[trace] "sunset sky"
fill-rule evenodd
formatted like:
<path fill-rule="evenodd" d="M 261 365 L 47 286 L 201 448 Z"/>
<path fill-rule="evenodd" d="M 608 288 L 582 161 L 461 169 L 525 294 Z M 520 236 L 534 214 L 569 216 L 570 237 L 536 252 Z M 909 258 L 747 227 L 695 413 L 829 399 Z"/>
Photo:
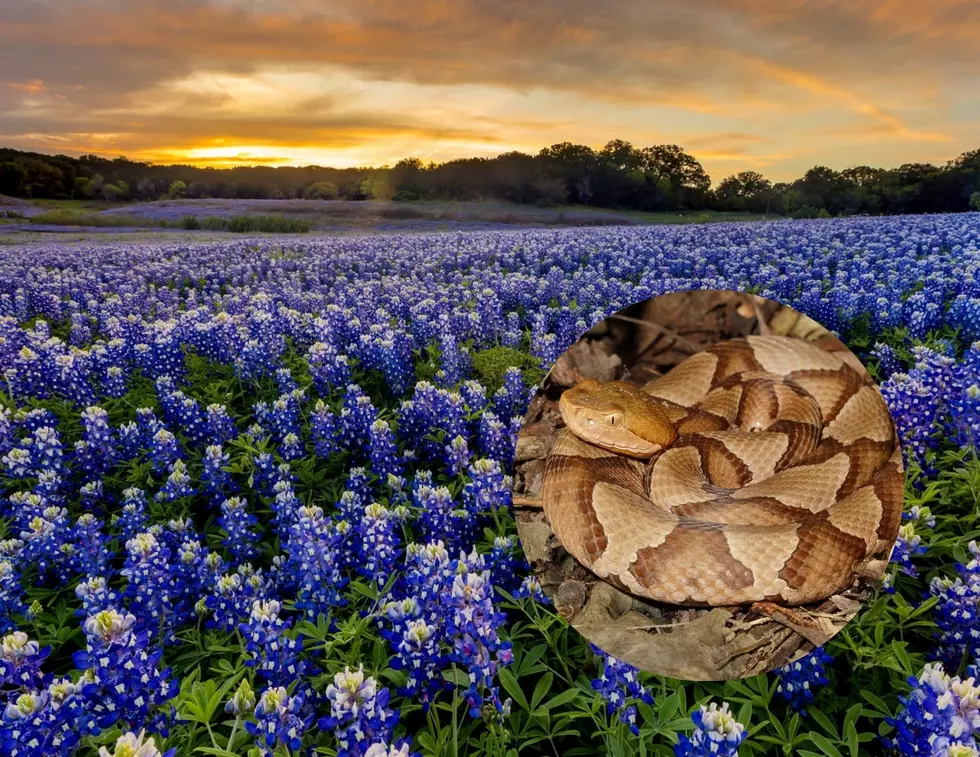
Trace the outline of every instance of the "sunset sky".
<path fill-rule="evenodd" d="M 701 0 L 697 2 L 640 0 L 112 0 L 3 0 L 0 4 L 0 144 L 20 149 L 214 165 L 261 164 L 379 165 L 410 156 L 436 161 L 520 150 L 533 152 L 553 142 L 570 141 L 598 147 L 615 137 L 641 145 L 677 143 L 699 158 L 715 182 L 737 170 L 757 169 L 774 180 L 793 179 L 814 164 L 892 166 L 907 162 L 943 162 L 980 145 L 980 4 L 973 0 Z"/>

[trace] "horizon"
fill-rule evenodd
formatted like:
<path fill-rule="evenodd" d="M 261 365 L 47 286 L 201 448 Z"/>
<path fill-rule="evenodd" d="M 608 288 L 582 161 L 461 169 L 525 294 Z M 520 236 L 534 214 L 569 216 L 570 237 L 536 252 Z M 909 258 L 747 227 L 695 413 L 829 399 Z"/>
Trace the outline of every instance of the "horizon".
<path fill-rule="evenodd" d="M 134 163 L 144 163 L 157 168 L 179 167 L 204 168 L 212 168 L 218 170 L 265 168 L 291 168 L 329 170 L 376 171 L 391 170 L 398 161 L 380 165 L 362 165 L 340 166 L 320 164 L 278 162 L 273 164 L 259 163 L 255 164 L 237 163 L 229 165 L 217 165 L 189 162 L 157 162 L 133 159 L 129 156 L 92 153 L 41 152 L 32 150 L 27 152 L 33 152 L 51 157 L 62 155 L 74 159 L 79 159 L 88 154 L 110 161 L 121 158 Z M 818 163 L 808 168 L 825 167 L 837 172 L 862 165 L 875 169 L 894 170 L 905 165 L 928 161 L 907 161 L 892 165 L 851 164 L 844 166 L 836 166 Z M 494 159 L 500 155 L 490 155 L 474 156 L 470 155 L 433 162 L 436 166 L 457 159 L 470 159 L 479 158 Z M 932 164 L 941 169 L 953 160 L 966 152 L 973 151 L 969 149 Z M 784 182 L 789 183 L 804 176 L 805 171 L 787 181 L 780 179 L 773 180 L 763 171 L 759 171 L 764 177 L 772 180 L 773 184 Z M 716 176 L 709 173 L 712 189 L 716 188 L 720 181 L 733 174 Z M 540 150 L 551 145 L 545 145 L 535 150 L 529 150 L 526 154 L 536 156 Z M 0 144 L 0 150 L 6 149 L 19 150 L 20 148 Z M 602 145 L 586 145 L 597 152 L 602 149 Z M 693 157 L 701 162 L 697 155 L 689 152 Z M 637 147 L 645 147 L 648 145 L 633 145 Z M 687 152 L 684 145 L 678 145 Z M 422 161 L 427 167 L 429 161 Z"/>
<path fill-rule="evenodd" d="M 971 149 L 980 130 L 980 105 L 973 96 L 980 71 L 974 40 L 980 35 L 980 7 L 961 0 L 939 0 L 926 6 L 911 0 L 895 0 L 864 8 L 834 0 L 786 3 L 727 0 L 692 7 L 667 0 L 645 4 L 615 2 L 599 8 L 578 0 L 556 0 L 531 6 L 482 0 L 377 2 L 290 0 L 73 0 L 59 3 L 10 0 L 0 10 L 0 141 L 14 149 L 52 154 L 122 156 L 152 165 L 375 167 L 412 157 L 441 163 L 458 158 L 491 157 L 514 150 L 536 154 L 541 147 L 564 141 L 600 148 L 610 138 L 624 139 L 636 145 L 678 144 L 700 161 L 715 184 L 725 176 L 752 169 L 775 182 L 793 180 L 815 165 L 895 167 L 907 163 L 942 164 Z"/>

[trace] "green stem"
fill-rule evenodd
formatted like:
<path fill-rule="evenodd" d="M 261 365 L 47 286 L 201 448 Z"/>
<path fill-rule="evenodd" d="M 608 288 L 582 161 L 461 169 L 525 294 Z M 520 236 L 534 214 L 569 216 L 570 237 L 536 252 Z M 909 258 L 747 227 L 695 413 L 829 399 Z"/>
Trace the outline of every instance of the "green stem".
<path fill-rule="evenodd" d="M 226 751 L 231 751 L 234 743 L 234 740 L 241 722 L 241 715 L 237 715 L 226 747 Z"/>
<path fill-rule="evenodd" d="M 212 745 L 215 749 L 219 748 L 217 743 L 216 738 L 210 725 L 210 723 L 205 723 L 205 726 L 208 732 Z"/>

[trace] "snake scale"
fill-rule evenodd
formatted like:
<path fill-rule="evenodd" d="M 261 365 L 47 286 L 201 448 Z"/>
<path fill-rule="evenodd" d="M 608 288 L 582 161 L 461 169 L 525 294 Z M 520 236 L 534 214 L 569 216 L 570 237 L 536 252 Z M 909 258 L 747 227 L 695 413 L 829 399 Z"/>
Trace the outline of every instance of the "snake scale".
<path fill-rule="evenodd" d="M 563 393 L 558 404 L 565 423 L 545 464 L 543 508 L 562 546 L 598 577 L 633 595 L 674 605 L 727 606 L 763 601 L 794 605 L 820 601 L 852 585 L 856 566 L 867 558 L 889 558 L 901 524 L 904 472 L 893 420 L 871 377 L 834 354 L 804 341 L 782 336 L 751 336 L 709 346 L 642 387 L 631 383 L 585 381 Z"/>

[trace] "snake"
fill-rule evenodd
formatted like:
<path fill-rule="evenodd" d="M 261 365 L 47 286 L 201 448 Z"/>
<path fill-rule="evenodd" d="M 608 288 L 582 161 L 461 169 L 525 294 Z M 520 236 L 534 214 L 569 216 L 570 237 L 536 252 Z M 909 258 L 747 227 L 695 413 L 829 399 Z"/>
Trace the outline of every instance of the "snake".
<path fill-rule="evenodd" d="M 562 547 L 595 576 L 636 597 L 672 605 L 712 607 L 768 602 L 791 606 L 820 602 L 851 587 L 864 560 L 889 559 L 901 526 L 904 483 L 903 459 L 893 419 L 872 377 L 832 352 L 794 337 L 759 334 L 720 342 L 691 355 L 661 376 L 641 385 L 624 381 L 583 380 L 562 393 L 557 404 L 564 423 L 545 462 L 542 495 L 544 513 Z"/>

